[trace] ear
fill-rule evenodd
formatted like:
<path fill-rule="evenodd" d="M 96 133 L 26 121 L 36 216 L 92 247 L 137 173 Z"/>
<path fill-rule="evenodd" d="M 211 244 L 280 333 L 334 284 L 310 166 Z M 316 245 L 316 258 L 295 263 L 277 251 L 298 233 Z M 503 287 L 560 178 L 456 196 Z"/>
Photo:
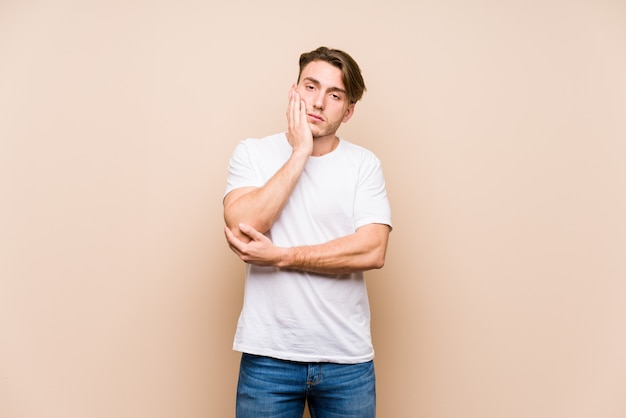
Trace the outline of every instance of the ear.
<path fill-rule="evenodd" d="M 344 123 L 346 122 L 351 118 L 354 113 L 355 109 L 355 103 L 351 103 L 353 104 L 350 104 L 344 114 L 344 116 L 342 122 Z"/>

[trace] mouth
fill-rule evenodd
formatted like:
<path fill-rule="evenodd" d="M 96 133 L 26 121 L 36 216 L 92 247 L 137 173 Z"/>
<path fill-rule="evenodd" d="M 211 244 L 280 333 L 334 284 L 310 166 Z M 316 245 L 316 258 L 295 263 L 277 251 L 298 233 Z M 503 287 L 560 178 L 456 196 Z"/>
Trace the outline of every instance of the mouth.
<path fill-rule="evenodd" d="M 322 117 L 316 114 L 310 113 L 307 114 L 310 119 L 315 122 L 323 122 L 324 120 Z"/>

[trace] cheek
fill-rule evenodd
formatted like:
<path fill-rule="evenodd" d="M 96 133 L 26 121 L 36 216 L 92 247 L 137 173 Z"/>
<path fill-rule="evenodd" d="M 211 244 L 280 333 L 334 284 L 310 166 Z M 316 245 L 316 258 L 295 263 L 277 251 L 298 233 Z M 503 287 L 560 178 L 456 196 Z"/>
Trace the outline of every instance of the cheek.
<path fill-rule="evenodd" d="M 311 100 L 310 95 L 308 95 L 306 91 L 301 91 L 300 93 L 299 91 L 300 97 L 304 102 L 308 110 L 310 108 L 311 104 Z"/>

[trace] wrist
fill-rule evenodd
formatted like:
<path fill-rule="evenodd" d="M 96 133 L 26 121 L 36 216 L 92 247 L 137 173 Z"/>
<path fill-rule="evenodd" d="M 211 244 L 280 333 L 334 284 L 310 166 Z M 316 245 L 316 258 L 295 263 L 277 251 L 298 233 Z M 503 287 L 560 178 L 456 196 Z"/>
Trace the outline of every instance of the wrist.
<path fill-rule="evenodd" d="M 289 248 L 285 247 L 280 258 L 278 267 L 281 268 L 288 268 L 286 269 L 294 268 L 295 264 L 294 262 L 296 250 L 294 249 L 297 247 L 291 247 Z"/>
<path fill-rule="evenodd" d="M 311 156 L 313 150 L 312 147 L 305 147 L 302 146 L 298 147 L 293 147 L 292 150 L 292 157 L 299 159 L 305 159 L 303 160 L 309 159 L 307 158 Z"/>

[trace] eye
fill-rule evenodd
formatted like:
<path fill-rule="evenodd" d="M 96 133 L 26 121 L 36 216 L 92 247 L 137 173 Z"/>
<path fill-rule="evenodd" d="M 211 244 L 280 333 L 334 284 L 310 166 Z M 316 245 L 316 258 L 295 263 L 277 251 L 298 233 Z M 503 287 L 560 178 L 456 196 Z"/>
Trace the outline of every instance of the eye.
<path fill-rule="evenodd" d="M 314 88 L 314 86 L 312 85 L 305 85 L 305 88 L 308 90 L 313 90 Z"/>
<path fill-rule="evenodd" d="M 340 95 L 336 94 L 331 94 L 331 98 L 335 100 L 341 100 L 342 97 Z"/>

